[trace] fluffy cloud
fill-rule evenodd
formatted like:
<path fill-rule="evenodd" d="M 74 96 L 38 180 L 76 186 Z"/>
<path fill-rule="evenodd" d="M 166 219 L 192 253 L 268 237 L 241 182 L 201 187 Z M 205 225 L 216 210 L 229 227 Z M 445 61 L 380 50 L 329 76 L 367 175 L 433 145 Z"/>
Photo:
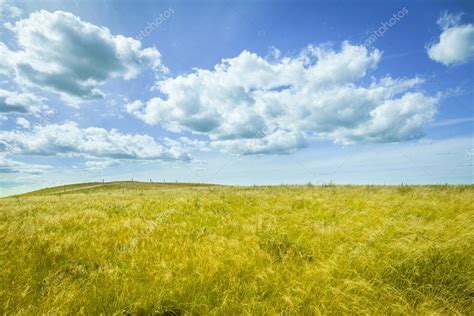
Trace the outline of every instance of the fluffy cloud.
<path fill-rule="evenodd" d="M 26 129 L 30 127 L 31 125 L 29 121 L 22 117 L 18 117 L 16 120 L 17 125 L 19 125 L 21 127 Z"/>
<path fill-rule="evenodd" d="M 474 24 L 460 24 L 461 15 L 456 15 L 445 13 L 440 16 L 438 23 L 443 31 L 440 36 L 438 43 L 431 44 L 427 48 L 428 55 L 433 60 L 444 64 L 445 65 L 452 65 L 465 63 L 474 58 Z"/>
<path fill-rule="evenodd" d="M 11 112 L 26 113 L 30 113 L 37 114 L 41 112 L 49 109 L 49 107 L 44 104 L 45 98 L 37 96 L 33 94 L 29 93 L 23 93 L 4 90 L 0 88 L 0 113 Z"/>
<path fill-rule="evenodd" d="M 404 79 L 383 78 L 364 85 L 361 82 L 371 70 L 376 68 L 381 56 L 381 52 L 343 42 L 340 52 L 324 47 L 308 46 L 297 58 L 277 57 L 273 60 L 263 58 L 246 50 L 235 58 L 225 59 L 211 70 L 197 69 L 193 73 L 159 81 L 157 87 L 165 97 L 154 98 L 145 103 L 136 101 L 126 106 L 127 111 L 151 125 L 159 124 L 172 131 L 188 131 L 209 136 L 212 145 L 230 151 L 244 154 L 285 153 L 306 146 L 310 138 L 326 138 L 340 143 L 363 142 L 394 142 L 407 140 L 421 135 L 424 127 L 430 122 L 436 111 L 437 99 L 414 89 L 424 81 L 420 78 Z"/>
<path fill-rule="evenodd" d="M 407 140 L 421 137 L 423 135 L 421 127 L 427 125 L 432 119 L 436 112 L 435 107 L 438 100 L 436 98 L 428 97 L 421 93 L 417 92 L 414 93 L 408 92 L 398 99 L 388 100 L 385 101 L 370 112 L 370 119 L 367 124 L 359 125 L 354 128 L 339 128 L 328 134 L 333 138 L 341 142 L 396 142 L 400 140 Z"/>
<path fill-rule="evenodd" d="M 143 68 L 149 67 L 159 72 L 167 70 L 161 63 L 161 54 L 154 48 L 142 49 L 140 41 L 119 35 L 115 36 L 105 27 L 100 27 L 83 21 L 78 17 L 70 13 L 61 11 L 51 12 L 42 10 L 32 13 L 28 18 L 20 20 L 12 24 L 7 22 L 7 27 L 16 34 L 19 50 L 13 51 L 0 42 L 1 73 L 8 73 L 16 78 L 18 83 L 32 85 L 58 93 L 66 98 L 78 100 L 102 98 L 103 94 L 98 88 L 107 79 L 111 77 L 121 77 L 127 79 L 135 78 Z"/>
<path fill-rule="evenodd" d="M 63 124 L 55 124 L 35 127 L 32 132 L 6 131 L 0 131 L 0 150 L 9 154 L 30 155 L 76 155 L 88 157 L 120 159 L 155 160 L 190 160 L 189 155 L 180 148 L 176 147 L 166 147 L 156 142 L 151 136 L 145 135 L 134 135 L 121 133 L 114 129 L 108 131 L 102 128 L 93 127 L 82 129 L 72 122 L 68 122 Z"/>
<path fill-rule="evenodd" d="M 232 154 L 239 155 L 273 154 L 286 154 L 308 146 L 308 141 L 305 133 L 294 133 L 281 130 L 278 130 L 273 133 L 270 133 L 266 136 L 247 139 L 219 140 L 212 143 L 215 148 L 221 149 Z"/>

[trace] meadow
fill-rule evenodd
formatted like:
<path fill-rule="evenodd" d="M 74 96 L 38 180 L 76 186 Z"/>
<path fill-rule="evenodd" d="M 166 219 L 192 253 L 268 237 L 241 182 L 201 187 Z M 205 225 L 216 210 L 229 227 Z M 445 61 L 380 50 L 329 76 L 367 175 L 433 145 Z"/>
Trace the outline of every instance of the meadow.
<path fill-rule="evenodd" d="M 314 315 L 323 314 L 473 314 L 474 292 L 474 186 L 275 186 L 239 187 L 185 184 L 95 183 L 52 188 L 0 200 L 0 314 L 38 315 L 91 314 L 171 315 L 192 314 Z"/>

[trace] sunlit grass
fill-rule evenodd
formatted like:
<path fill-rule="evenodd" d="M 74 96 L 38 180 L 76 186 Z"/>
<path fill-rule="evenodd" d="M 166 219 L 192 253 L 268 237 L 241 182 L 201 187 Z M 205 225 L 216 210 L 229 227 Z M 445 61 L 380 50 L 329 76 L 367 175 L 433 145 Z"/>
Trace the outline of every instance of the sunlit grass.
<path fill-rule="evenodd" d="M 291 186 L 238 188 L 234 187 L 116 183 L 97 187 L 71 191 L 65 188 L 51 189 L 33 195 L 0 199 L 0 313 L 34 315 L 49 313 L 56 314 L 170 313 L 223 314 L 251 313 L 256 315 L 281 313 L 298 314 L 379 314 L 384 313 L 407 314 L 472 314 L 474 291 L 474 186 L 391 187 Z"/>

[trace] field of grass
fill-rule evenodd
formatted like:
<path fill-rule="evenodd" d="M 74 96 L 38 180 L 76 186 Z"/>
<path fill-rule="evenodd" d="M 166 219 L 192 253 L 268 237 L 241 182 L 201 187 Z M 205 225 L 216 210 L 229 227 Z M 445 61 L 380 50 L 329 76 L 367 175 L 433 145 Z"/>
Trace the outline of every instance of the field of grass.
<path fill-rule="evenodd" d="M 323 186 L 234 187 L 182 184 L 122 183 L 96 183 L 54 188 L 0 200 L 0 314 L 38 315 L 43 314 L 188 314 L 291 314 L 472 314 L 474 293 L 474 186 L 403 186 L 399 187 L 369 186 Z"/>

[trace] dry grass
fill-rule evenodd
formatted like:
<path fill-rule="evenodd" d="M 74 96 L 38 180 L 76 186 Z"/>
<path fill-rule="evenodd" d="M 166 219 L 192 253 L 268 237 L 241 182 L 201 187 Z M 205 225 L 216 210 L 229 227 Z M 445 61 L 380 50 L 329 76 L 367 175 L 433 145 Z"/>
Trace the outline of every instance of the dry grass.
<path fill-rule="evenodd" d="M 32 315 L 45 314 L 100 314 L 126 313 L 137 314 L 274 314 L 278 313 L 293 314 L 472 314 L 474 292 L 473 276 L 474 233 L 474 186 L 390 187 L 291 186 L 243 188 L 231 187 L 118 183 L 57 194 L 61 189 L 0 200 L 0 313 Z"/>

